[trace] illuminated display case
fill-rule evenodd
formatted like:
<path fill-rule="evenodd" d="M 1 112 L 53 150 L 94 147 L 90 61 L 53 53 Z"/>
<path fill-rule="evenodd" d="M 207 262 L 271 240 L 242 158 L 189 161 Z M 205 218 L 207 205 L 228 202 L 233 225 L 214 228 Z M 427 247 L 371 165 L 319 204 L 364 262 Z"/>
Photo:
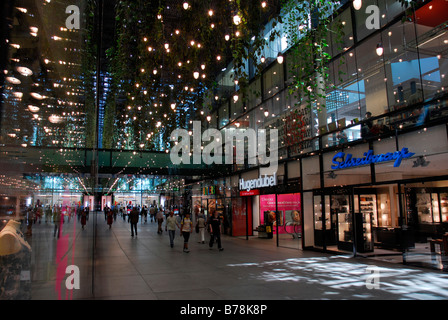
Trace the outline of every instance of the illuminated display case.
<path fill-rule="evenodd" d="M 361 253 L 374 252 L 373 229 L 372 223 L 373 219 L 373 214 L 370 212 L 356 212 L 355 215 L 356 234 L 357 238 L 356 240 L 357 252 Z"/>
<path fill-rule="evenodd" d="M 333 214 L 337 215 L 338 227 L 338 240 L 337 245 L 340 250 L 353 251 L 353 239 L 352 220 L 352 216 L 350 208 L 349 195 L 336 195 L 332 196 L 332 200 L 331 209 Z"/>

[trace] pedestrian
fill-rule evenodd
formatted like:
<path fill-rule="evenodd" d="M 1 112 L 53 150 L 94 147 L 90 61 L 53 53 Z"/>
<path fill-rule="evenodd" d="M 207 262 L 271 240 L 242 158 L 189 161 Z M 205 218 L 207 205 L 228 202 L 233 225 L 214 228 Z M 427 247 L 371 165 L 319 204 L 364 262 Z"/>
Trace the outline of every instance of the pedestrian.
<path fill-rule="evenodd" d="M 149 211 L 151 222 L 154 222 L 155 218 L 155 209 L 153 205 L 152 204 Z"/>
<path fill-rule="evenodd" d="M 205 216 L 201 213 L 198 217 L 197 225 L 196 227 L 198 231 L 200 236 L 200 240 L 199 243 L 205 244 L 205 235 L 206 223 Z"/>
<path fill-rule="evenodd" d="M 156 215 L 156 217 L 158 224 L 158 229 L 157 233 L 160 234 L 162 234 L 163 233 L 162 228 L 162 226 L 164 219 L 163 211 L 161 210 L 159 210 Z"/>
<path fill-rule="evenodd" d="M 131 225 L 131 236 L 134 237 L 134 230 L 135 232 L 135 236 L 137 236 L 137 227 L 139 219 L 139 212 L 137 208 L 138 207 L 133 207 L 129 214 L 128 221 Z"/>
<path fill-rule="evenodd" d="M 87 216 L 88 208 L 85 208 L 85 209 L 81 211 L 81 217 L 80 219 L 82 227 L 82 230 L 84 230 L 86 224 L 87 218 Z"/>
<path fill-rule="evenodd" d="M 116 221 L 118 213 L 118 209 L 117 206 L 114 206 L 113 211 L 113 215 L 114 221 Z"/>
<path fill-rule="evenodd" d="M 181 222 L 181 235 L 183 236 L 184 240 L 184 247 L 183 251 L 186 253 L 190 252 L 189 251 L 188 246 L 188 242 L 191 234 L 193 230 L 193 224 L 190 218 L 190 213 L 188 212 L 186 212 Z"/>
<path fill-rule="evenodd" d="M 107 212 L 107 223 L 109 226 L 109 228 L 110 230 L 113 222 L 113 214 L 112 209 L 111 211 L 109 207 L 109 210 Z"/>
<path fill-rule="evenodd" d="M 218 214 L 217 210 L 213 210 L 211 215 L 207 224 L 208 224 L 210 233 L 210 239 L 209 246 L 211 250 L 215 241 L 217 242 L 219 251 L 223 251 L 222 245 L 221 242 L 221 219 Z"/>
<path fill-rule="evenodd" d="M 55 206 L 53 214 L 54 232 L 54 236 L 55 238 L 57 232 L 57 238 L 61 237 L 60 236 L 61 231 L 60 229 L 62 221 L 62 215 L 60 207 L 56 206 Z"/>
<path fill-rule="evenodd" d="M 174 246 L 174 241 L 176 229 L 176 225 L 180 230 L 180 227 L 175 216 L 173 211 L 171 211 L 170 210 L 169 215 L 166 220 L 166 223 L 165 230 L 168 231 L 170 241 L 170 245 L 172 249 Z"/>
<path fill-rule="evenodd" d="M 147 219 L 148 211 L 146 205 L 142 207 L 142 212 L 141 210 L 142 218 L 142 224 L 143 222 L 143 216 L 144 218 L 144 222 L 147 223 Z"/>

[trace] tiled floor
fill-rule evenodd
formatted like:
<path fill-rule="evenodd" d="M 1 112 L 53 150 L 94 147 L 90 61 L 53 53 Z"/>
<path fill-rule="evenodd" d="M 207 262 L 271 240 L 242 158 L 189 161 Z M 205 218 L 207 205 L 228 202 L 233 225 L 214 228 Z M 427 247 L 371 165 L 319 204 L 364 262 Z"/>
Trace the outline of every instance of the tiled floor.
<path fill-rule="evenodd" d="M 167 233 L 157 234 L 156 223 L 139 224 L 137 237 L 131 238 L 129 224 L 119 217 L 110 230 L 106 224 L 102 214 L 92 214 L 84 231 L 76 219 L 64 224 L 61 238 L 53 237 L 53 225 L 44 222 L 33 226 L 33 236 L 28 239 L 33 248 L 32 269 L 32 299 L 40 300 L 67 299 L 128 300 L 250 300 L 347 299 L 448 299 L 448 274 L 440 272 L 367 259 L 338 256 L 278 247 L 273 240 L 251 238 L 249 241 L 223 236 L 224 251 L 220 252 L 216 248 L 209 250 L 208 245 L 198 243 L 198 235 L 193 232 L 190 242 L 190 253 L 182 253 L 182 239 L 177 233 L 174 248 L 170 248 Z M 65 272 L 65 265 L 76 265 L 80 272 L 80 289 L 67 291 L 65 281 L 68 274 L 63 273 L 59 280 L 56 276 L 58 268 Z M 370 281 L 376 274 L 378 282 Z M 56 255 L 62 262 L 57 264 Z"/>

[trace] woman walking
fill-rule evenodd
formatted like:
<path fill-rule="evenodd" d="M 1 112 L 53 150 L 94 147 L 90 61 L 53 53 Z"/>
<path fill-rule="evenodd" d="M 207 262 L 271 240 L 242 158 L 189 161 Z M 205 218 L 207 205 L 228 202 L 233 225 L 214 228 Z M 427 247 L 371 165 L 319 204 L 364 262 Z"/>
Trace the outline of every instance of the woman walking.
<path fill-rule="evenodd" d="M 182 220 L 181 225 L 181 234 L 184 238 L 184 247 L 183 252 L 188 253 L 189 251 L 188 247 L 188 243 L 190 236 L 191 233 L 193 229 L 193 224 L 190 218 L 190 214 L 191 213 L 187 212 Z"/>

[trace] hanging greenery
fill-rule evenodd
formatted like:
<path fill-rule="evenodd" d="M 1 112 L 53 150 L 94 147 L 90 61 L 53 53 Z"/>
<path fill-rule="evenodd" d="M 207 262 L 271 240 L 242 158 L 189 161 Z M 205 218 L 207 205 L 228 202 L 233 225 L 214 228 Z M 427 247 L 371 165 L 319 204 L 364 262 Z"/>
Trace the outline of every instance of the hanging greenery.
<path fill-rule="evenodd" d="M 103 146 L 130 149 L 164 150 L 170 146 L 170 134 L 174 129 L 188 128 L 192 119 L 197 119 L 207 90 L 213 88 L 215 77 L 232 59 L 234 63 L 234 76 L 239 82 L 239 87 L 245 87 L 248 77 L 244 67 L 249 58 L 255 59 L 257 51 L 252 49 L 266 44 L 264 37 L 259 35 L 260 28 L 278 13 L 280 1 L 267 1 L 267 6 L 261 5 L 259 0 L 215 1 L 190 0 L 183 3 L 167 0 L 157 3 L 140 0 L 119 0 L 116 7 L 116 38 L 114 46 L 108 52 L 111 80 L 110 93 L 106 103 Z"/>
<path fill-rule="evenodd" d="M 333 19 L 335 11 L 339 4 L 338 2 L 318 0 L 304 2 L 288 1 L 284 7 L 288 14 L 285 25 L 288 42 L 291 47 L 288 57 L 288 69 L 292 75 L 290 86 L 289 93 L 295 97 L 298 105 L 305 103 L 307 107 L 311 108 L 316 106 L 318 112 L 326 107 L 326 95 L 329 90 L 334 88 L 329 69 L 329 64 L 333 57 L 331 50 L 340 51 L 343 40 L 343 21 Z M 330 45 L 337 46 L 337 50 L 330 48 Z M 344 64 L 344 59 L 340 59 L 339 63 Z"/>

